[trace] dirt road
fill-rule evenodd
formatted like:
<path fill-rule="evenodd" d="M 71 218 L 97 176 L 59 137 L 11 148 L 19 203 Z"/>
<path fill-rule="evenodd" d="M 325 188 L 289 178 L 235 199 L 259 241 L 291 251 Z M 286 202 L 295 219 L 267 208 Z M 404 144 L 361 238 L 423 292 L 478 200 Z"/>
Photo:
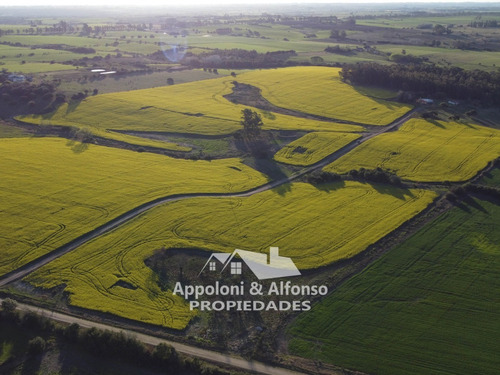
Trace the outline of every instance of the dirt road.
<path fill-rule="evenodd" d="M 288 177 L 273 181 L 247 191 L 236 193 L 197 193 L 173 195 L 159 198 L 136 207 L 99 227 L 79 237 L 43 256 L 36 259 L 19 268 L 0 277 L 0 288 L 10 283 L 23 278 L 38 269 L 65 254 L 74 250 L 85 243 L 113 230 L 145 212 L 159 205 L 171 202 L 193 198 L 204 197 L 225 197 L 229 198 L 234 197 L 247 197 L 291 182 L 315 170 L 320 169 L 339 158 L 370 139 L 385 132 L 396 130 L 410 118 L 417 109 L 413 109 L 406 114 L 387 126 L 383 126 L 380 130 L 363 134 L 360 138 L 352 142 L 326 157 L 322 160 Z"/>
<path fill-rule="evenodd" d="M 210 361 L 217 364 L 230 366 L 236 368 L 261 374 L 282 375 L 303 375 L 305 374 L 286 369 L 265 364 L 261 362 L 240 358 L 217 352 L 175 342 L 148 335 L 130 330 L 125 330 L 112 326 L 49 310 L 24 304 L 18 303 L 18 310 L 27 312 L 31 311 L 44 316 L 55 321 L 70 324 L 75 323 L 85 328 L 94 328 L 130 334 L 138 340 L 146 344 L 155 346 L 161 343 L 165 343 L 172 346 L 177 351 L 188 356 L 195 357 Z"/>

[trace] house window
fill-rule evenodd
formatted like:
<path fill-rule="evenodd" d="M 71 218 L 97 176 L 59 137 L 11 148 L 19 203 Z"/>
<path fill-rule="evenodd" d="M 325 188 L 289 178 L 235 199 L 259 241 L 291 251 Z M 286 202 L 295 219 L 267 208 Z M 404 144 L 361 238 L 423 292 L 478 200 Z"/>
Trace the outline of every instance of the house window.
<path fill-rule="evenodd" d="M 231 274 L 242 274 L 242 263 L 240 262 L 235 262 L 231 263 Z"/>
<path fill-rule="evenodd" d="M 209 270 L 212 271 L 216 271 L 216 262 L 212 261 L 213 262 L 210 262 L 209 266 Z"/>

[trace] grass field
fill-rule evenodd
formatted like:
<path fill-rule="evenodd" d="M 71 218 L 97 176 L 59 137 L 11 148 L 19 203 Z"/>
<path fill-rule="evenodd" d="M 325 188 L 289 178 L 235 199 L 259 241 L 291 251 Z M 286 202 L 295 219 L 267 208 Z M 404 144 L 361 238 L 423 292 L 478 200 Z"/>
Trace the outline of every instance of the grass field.
<path fill-rule="evenodd" d="M 274 158 L 276 161 L 288 164 L 304 166 L 313 164 L 321 160 L 332 153 L 360 137 L 360 135 L 352 133 L 322 132 L 309 133 L 285 146 L 275 154 Z"/>
<path fill-rule="evenodd" d="M 362 25 L 397 28 L 407 28 L 411 27 L 414 28 L 423 24 L 430 24 L 434 25 L 439 24 L 446 26 L 452 24 L 456 26 L 461 25 L 467 26 L 477 16 L 473 15 L 460 15 L 456 16 L 443 16 L 409 17 L 378 18 L 373 19 L 361 20 L 356 21 L 358 24 Z M 500 20 L 498 16 L 493 15 L 491 16 L 485 15 L 482 17 L 486 20 L 495 19 Z"/>
<path fill-rule="evenodd" d="M 500 155 L 500 131 L 476 125 L 471 125 L 454 122 L 434 121 L 430 122 L 422 119 L 412 119 L 406 123 L 397 131 L 380 135 L 364 143 L 353 151 L 342 157 L 325 168 L 326 170 L 341 173 L 345 173 L 352 169 L 358 169 L 362 167 L 369 169 L 379 167 L 392 171 L 402 178 L 415 181 L 463 181 L 471 178 L 489 162 Z"/>
<path fill-rule="evenodd" d="M 124 75 L 104 76 L 104 79 L 95 80 L 89 79 L 78 82 L 70 78 L 66 79 L 62 78 L 62 81 L 59 87 L 66 92 L 73 93 L 78 93 L 87 89 L 90 93 L 97 87 L 99 94 L 101 94 L 159 87 L 167 85 L 167 79 L 172 78 L 176 84 L 202 80 L 217 77 L 217 75 L 209 72 L 205 72 L 201 69 L 192 69 L 192 70 L 168 72 L 162 71 Z M 157 69 L 166 69 L 168 64 L 152 64 L 150 68 Z M 223 76 L 228 75 L 232 72 L 228 70 L 218 69 L 218 76 Z M 112 65 L 108 66 L 104 63 L 101 68 L 112 70 Z M 93 73 L 84 72 L 91 77 Z"/>
<path fill-rule="evenodd" d="M 72 35 L 3 35 L 2 41 L 10 43 L 19 43 L 23 45 L 32 46 L 59 45 L 65 45 L 75 47 L 81 47 L 94 48 L 98 54 L 116 53 L 118 50 L 124 52 L 149 54 L 158 51 L 159 47 L 154 44 L 155 39 L 149 40 L 145 38 L 139 41 L 138 39 L 130 40 L 123 40 L 116 38 L 96 38 Z M 57 49 L 52 51 L 57 54 Z M 80 57 L 86 56 L 83 53 Z"/>
<path fill-rule="evenodd" d="M 453 65 L 466 69 L 481 69 L 490 68 L 487 70 L 496 70 L 496 66 L 499 65 L 500 52 L 484 51 L 471 51 L 449 48 L 442 48 L 422 46 L 400 45 L 384 45 L 377 48 L 379 51 L 388 52 L 400 55 L 403 48 L 407 54 L 424 57 L 428 57 L 430 61 L 448 66 L 448 63 L 453 63 Z"/>
<path fill-rule="evenodd" d="M 0 138 L 18 138 L 27 137 L 30 135 L 23 130 L 23 129 L 9 125 L 0 120 Z"/>
<path fill-rule="evenodd" d="M 237 159 L 227 159 L 208 162 L 173 159 L 165 156 L 77 143 L 57 138 L 13 138 L 0 140 L 0 154 L 2 158 L 2 169 L 0 173 L 0 207 L 0 244 L 2 255 L 0 259 L 0 274 L 10 271 L 42 255 L 140 204 L 162 196 L 178 193 L 201 192 L 230 192 L 249 189 L 267 181 L 261 174 L 243 164 Z"/>
<path fill-rule="evenodd" d="M 410 110 L 410 106 L 369 97 L 363 95 L 354 88 L 340 80 L 338 68 L 318 67 L 290 67 L 292 68 L 276 69 L 250 72 L 237 77 L 238 81 L 258 86 L 262 91 L 262 95 L 272 103 L 277 106 L 341 120 L 357 122 L 362 124 L 385 125 L 390 123 Z"/>
<path fill-rule="evenodd" d="M 50 72 L 69 70 L 75 70 L 75 66 L 60 63 L 62 62 L 74 59 L 81 59 L 83 55 L 67 51 L 51 49 L 32 49 L 28 47 L 18 47 L 6 45 L 0 45 L 0 54 L 1 60 L 0 69 L 6 69 L 10 72 L 28 74 Z"/>
<path fill-rule="evenodd" d="M 234 78 L 230 77 L 219 78 L 157 88 L 107 94 L 89 97 L 79 102 L 66 103 L 53 113 L 41 115 L 19 117 L 20 120 L 33 123 L 59 125 L 69 125 L 88 128 L 93 132 L 110 138 L 125 137 L 109 130 L 124 130 L 190 133 L 216 135 L 232 133 L 242 128 L 240 122 L 241 112 L 246 106 L 233 104 L 222 96 L 232 92 Z M 264 123 L 263 129 L 296 130 L 341 131 L 347 132 L 363 130 L 358 126 L 320 121 L 266 112 L 262 112 Z M 175 149 L 179 147 L 174 144 L 164 144 L 165 148 Z M 127 140 L 130 144 L 140 142 L 134 137 Z M 362 101 L 364 96 L 356 95 Z"/>
<path fill-rule="evenodd" d="M 22 74 L 42 73 L 62 71 L 75 69 L 74 66 L 55 63 L 54 64 L 39 62 L 29 62 L 22 64 L 19 62 L 7 62 L 3 65 L 0 65 L 0 69 L 6 69 L 10 72 Z"/>
<path fill-rule="evenodd" d="M 289 185 L 244 198 L 199 198 L 162 205 L 140 216 L 124 226 L 81 247 L 77 250 L 58 259 L 29 276 L 26 280 L 35 285 L 47 288 L 63 284 L 71 295 L 71 304 L 146 322 L 176 328 L 183 328 L 191 317 L 181 300 L 171 300 L 171 292 L 159 290 L 157 276 L 143 262 L 159 248 L 197 248 L 209 251 L 231 252 L 236 248 L 258 251 L 268 251 L 269 246 L 279 246 L 281 255 L 292 257 L 299 268 L 315 268 L 356 254 L 422 210 L 432 201 L 436 194 L 425 190 L 403 190 L 387 186 L 375 186 L 353 182 L 345 182 L 316 187 L 303 183 Z M 131 288 L 116 286 L 118 281 L 126 282 Z"/>
<path fill-rule="evenodd" d="M 480 183 L 490 186 L 496 187 L 500 187 L 500 170 L 499 168 L 495 168 L 484 177 L 480 180 Z"/>
<path fill-rule="evenodd" d="M 486 201 L 474 200 L 453 209 L 426 226 L 410 239 L 392 250 L 363 272 L 350 280 L 306 313 L 299 316 L 288 331 L 292 338 L 289 348 L 292 353 L 372 374 L 400 375 L 455 374 L 497 374 L 500 367 L 500 326 L 498 322 L 498 311 L 500 307 L 500 233 L 498 229 L 500 206 Z"/>

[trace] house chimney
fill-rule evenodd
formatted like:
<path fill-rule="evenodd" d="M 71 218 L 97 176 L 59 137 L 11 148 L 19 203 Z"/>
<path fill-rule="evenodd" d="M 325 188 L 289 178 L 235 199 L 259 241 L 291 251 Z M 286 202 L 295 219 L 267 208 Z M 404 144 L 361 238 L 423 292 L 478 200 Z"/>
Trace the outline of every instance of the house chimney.
<path fill-rule="evenodd" d="M 275 259 L 276 261 L 276 258 L 279 258 L 279 248 L 277 247 L 270 247 L 270 250 L 268 260 L 268 264 L 272 264 Z"/>

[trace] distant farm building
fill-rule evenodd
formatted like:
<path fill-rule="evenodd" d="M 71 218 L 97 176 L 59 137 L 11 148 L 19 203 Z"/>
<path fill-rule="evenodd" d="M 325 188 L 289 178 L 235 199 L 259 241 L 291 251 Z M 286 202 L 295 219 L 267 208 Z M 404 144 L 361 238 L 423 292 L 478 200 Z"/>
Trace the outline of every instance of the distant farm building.
<path fill-rule="evenodd" d="M 434 102 L 434 100 L 433 99 L 425 98 L 421 98 L 417 100 L 417 103 L 429 105 L 429 104 L 433 104 Z"/>
<path fill-rule="evenodd" d="M 8 80 L 12 82 L 22 82 L 26 81 L 26 77 L 23 75 L 12 74 L 8 75 Z"/>

